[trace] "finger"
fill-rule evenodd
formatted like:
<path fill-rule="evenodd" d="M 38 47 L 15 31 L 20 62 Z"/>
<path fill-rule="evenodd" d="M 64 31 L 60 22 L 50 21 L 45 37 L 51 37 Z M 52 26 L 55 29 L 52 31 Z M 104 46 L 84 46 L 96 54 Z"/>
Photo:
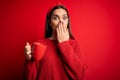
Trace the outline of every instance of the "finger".
<path fill-rule="evenodd" d="M 29 45 L 29 42 L 26 42 L 26 45 Z"/>
<path fill-rule="evenodd" d="M 65 25 L 65 30 L 67 31 L 68 30 L 69 31 L 67 27 L 67 25 Z"/>
<path fill-rule="evenodd" d="M 26 44 L 26 48 L 27 46 L 28 48 L 32 46 L 28 41 Z"/>
<path fill-rule="evenodd" d="M 30 54 L 25 54 L 26 57 L 29 61 L 31 59 L 32 55 Z"/>
<path fill-rule="evenodd" d="M 57 28 L 57 36 L 59 31 L 58 28 L 57 26 Z"/>
<path fill-rule="evenodd" d="M 66 31 L 69 37 L 69 29 L 66 29 Z"/>
<path fill-rule="evenodd" d="M 64 32 L 66 32 L 66 29 L 64 23 L 62 21 L 62 25 L 64 27 L 62 27 Z"/>
<path fill-rule="evenodd" d="M 27 41 L 25 47 L 26 48 L 30 47 L 30 45 Z"/>
<path fill-rule="evenodd" d="M 61 21 L 60 24 L 59 28 L 60 32 L 63 32 L 63 28 L 62 23 Z"/>
<path fill-rule="evenodd" d="M 66 32 L 69 33 L 69 31 L 70 30 L 66 29 Z"/>
<path fill-rule="evenodd" d="M 57 28 L 57 40 L 59 40 L 60 35 L 59 28 Z"/>
<path fill-rule="evenodd" d="M 61 24 L 59 23 L 58 30 L 59 34 L 61 31 Z"/>
<path fill-rule="evenodd" d="M 26 59 L 30 60 L 32 56 L 33 55 L 28 55 L 28 58 Z"/>
<path fill-rule="evenodd" d="M 30 55 L 31 53 L 31 51 L 27 51 L 26 54 Z"/>
<path fill-rule="evenodd" d="M 25 53 L 29 54 L 30 52 L 31 54 L 31 46 L 28 41 L 27 43 L 26 41 L 25 50 L 24 48 Z"/>
<path fill-rule="evenodd" d="M 68 28 L 66 27 L 68 26 L 63 23 L 64 29 L 65 33 L 66 32 Z"/>
<path fill-rule="evenodd" d="M 26 54 L 31 54 L 31 50 L 27 50 L 25 47 L 24 52 Z"/>

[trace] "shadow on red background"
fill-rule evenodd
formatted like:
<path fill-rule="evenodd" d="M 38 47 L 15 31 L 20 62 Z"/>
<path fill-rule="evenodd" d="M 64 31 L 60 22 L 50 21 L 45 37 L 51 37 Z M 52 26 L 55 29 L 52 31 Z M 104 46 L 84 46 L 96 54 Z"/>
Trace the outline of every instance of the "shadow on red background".
<path fill-rule="evenodd" d="M 85 80 L 120 80 L 119 74 L 120 72 L 120 62 L 119 64 L 120 58 L 119 59 L 120 53 L 120 21 L 119 23 L 120 15 L 120 1 L 118 0 L 110 0 L 112 1 L 106 0 L 101 1 L 93 0 L 83 0 L 79 1 L 69 0 L 61 0 L 62 3 L 66 5 L 69 9 L 71 20 L 72 30 L 74 34 L 79 42 L 81 47 L 81 52 L 83 56 L 83 58 L 88 65 L 88 67 L 86 75 Z M 24 59 L 25 59 L 23 50 L 26 41 L 32 42 L 39 39 L 43 38 L 44 34 L 44 30 L 45 18 L 49 6 L 57 2 L 57 0 L 46 0 L 42 1 L 38 0 L 7 0 L 2 0 L 4 1 L 0 1 L 0 45 L 0 76 L 0 80 L 20 80 L 23 70 Z"/>

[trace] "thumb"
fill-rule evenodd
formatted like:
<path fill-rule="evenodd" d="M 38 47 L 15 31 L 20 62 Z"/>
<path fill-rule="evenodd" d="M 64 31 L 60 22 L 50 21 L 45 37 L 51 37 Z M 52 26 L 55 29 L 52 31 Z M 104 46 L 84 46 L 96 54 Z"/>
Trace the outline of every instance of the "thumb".
<path fill-rule="evenodd" d="M 28 43 L 30 42 L 26 42 L 25 48 L 30 48 L 32 46 Z"/>
<path fill-rule="evenodd" d="M 26 42 L 26 46 L 30 46 L 29 42 Z"/>

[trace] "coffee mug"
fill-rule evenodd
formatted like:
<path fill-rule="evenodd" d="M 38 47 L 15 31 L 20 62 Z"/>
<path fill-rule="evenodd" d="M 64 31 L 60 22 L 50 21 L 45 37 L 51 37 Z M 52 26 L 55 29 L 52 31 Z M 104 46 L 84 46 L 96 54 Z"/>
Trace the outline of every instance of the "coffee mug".
<path fill-rule="evenodd" d="M 33 56 L 34 60 L 38 60 L 37 61 L 42 59 L 45 53 L 47 46 L 42 43 L 34 42 L 33 45 Z"/>

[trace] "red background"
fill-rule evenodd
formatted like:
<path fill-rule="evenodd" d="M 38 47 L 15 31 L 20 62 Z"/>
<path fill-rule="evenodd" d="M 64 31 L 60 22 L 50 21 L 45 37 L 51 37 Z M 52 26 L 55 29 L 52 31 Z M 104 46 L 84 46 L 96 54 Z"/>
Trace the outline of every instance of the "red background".
<path fill-rule="evenodd" d="M 74 35 L 75 35 L 77 40 L 79 41 L 83 58 L 88 65 L 88 67 L 86 75 L 85 80 L 120 80 L 120 27 L 120 1 L 118 0 L 61 0 L 61 2 L 67 6 L 69 10 L 71 19 L 72 30 Z M 32 42 L 39 39 L 43 38 L 44 32 L 45 17 L 48 9 L 52 5 L 58 1 L 56 0 L 25 0 L 3 0 L 1 1 L 0 2 L 0 80 L 19 80 L 21 77 L 23 70 L 23 65 L 25 57 L 23 52 L 25 43 L 27 41 Z"/>

